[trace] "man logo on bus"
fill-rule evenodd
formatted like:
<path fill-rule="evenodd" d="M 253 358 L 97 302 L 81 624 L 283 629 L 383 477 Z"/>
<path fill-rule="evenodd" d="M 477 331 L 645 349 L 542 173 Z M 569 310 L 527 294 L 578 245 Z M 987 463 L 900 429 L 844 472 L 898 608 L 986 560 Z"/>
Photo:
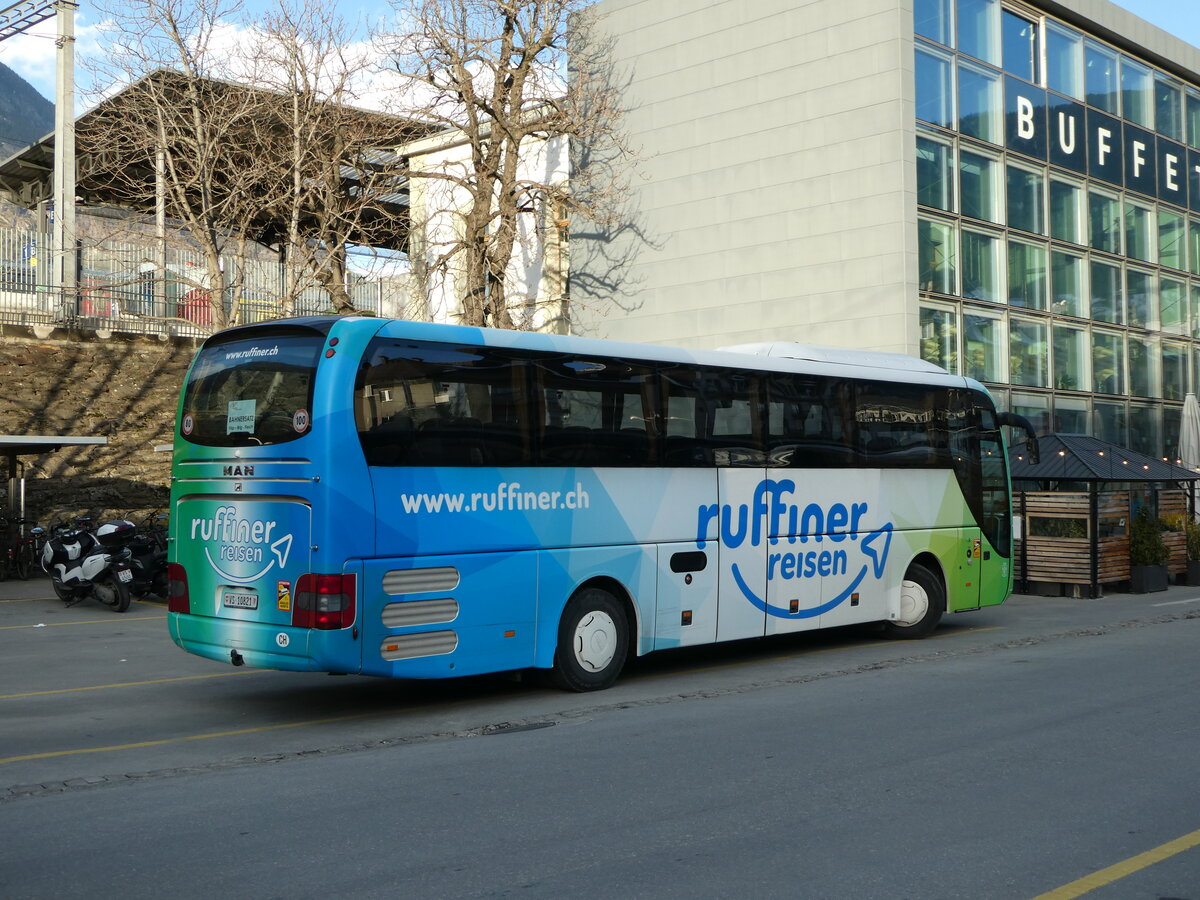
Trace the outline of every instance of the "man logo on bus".
<path fill-rule="evenodd" d="M 784 499 L 795 492 L 796 485 L 792 479 L 763 480 L 755 487 L 752 503 L 737 506 L 709 504 L 698 507 L 697 548 L 704 549 L 711 522 L 717 521 L 721 543 L 726 547 L 761 546 L 767 539 L 767 581 L 820 578 L 848 578 L 832 598 L 812 607 L 794 611 L 769 604 L 751 588 L 735 562 L 730 566 L 733 579 L 749 602 L 767 614 L 786 619 L 814 618 L 835 608 L 851 596 L 869 575 L 878 580 L 883 578 L 893 530 L 891 521 L 864 535 L 859 528 L 868 511 L 868 503 L 834 503 L 826 507 L 814 502 L 803 506 Z M 797 549 L 783 549 L 797 544 L 817 546 Z"/>

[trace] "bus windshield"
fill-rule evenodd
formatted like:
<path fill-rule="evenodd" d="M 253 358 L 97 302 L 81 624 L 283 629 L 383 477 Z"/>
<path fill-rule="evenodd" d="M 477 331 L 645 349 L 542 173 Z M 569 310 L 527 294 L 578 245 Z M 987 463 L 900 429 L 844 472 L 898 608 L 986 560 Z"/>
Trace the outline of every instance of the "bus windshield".
<path fill-rule="evenodd" d="M 324 336 L 316 331 L 296 328 L 256 334 L 253 338 L 238 338 L 206 345 L 199 353 L 186 386 L 180 420 L 180 434 L 192 443 L 208 446 L 270 445 L 288 442 L 307 434 L 311 426 L 312 386 Z"/>

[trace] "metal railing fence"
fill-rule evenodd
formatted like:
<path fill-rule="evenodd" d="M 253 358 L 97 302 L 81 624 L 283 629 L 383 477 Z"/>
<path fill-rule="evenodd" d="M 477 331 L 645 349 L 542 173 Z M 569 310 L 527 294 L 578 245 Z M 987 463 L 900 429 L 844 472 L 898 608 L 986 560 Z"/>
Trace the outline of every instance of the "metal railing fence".
<path fill-rule="evenodd" d="M 214 329 L 208 270 L 200 253 L 186 249 L 108 240 L 81 242 L 76 292 L 66 297 L 54 287 L 49 256 L 50 234 L 25 229 L 0 227 L 0 324 L 37 325 L 87 330 L 203 337 Z M 225 268 L 224 309 L 228 319 L 245 325 L 283 316 L 284 268 L 279 260 L 226 257 L 222 261 Z M 356 308 L 363 312 L 391 316 L 410 316 L 409 281 L 403 279 L 353 280 L 346 288 Z M 312 286 L 299 292 L 292 315 L 332 314 L 333 306 L 328 290 Z"/>

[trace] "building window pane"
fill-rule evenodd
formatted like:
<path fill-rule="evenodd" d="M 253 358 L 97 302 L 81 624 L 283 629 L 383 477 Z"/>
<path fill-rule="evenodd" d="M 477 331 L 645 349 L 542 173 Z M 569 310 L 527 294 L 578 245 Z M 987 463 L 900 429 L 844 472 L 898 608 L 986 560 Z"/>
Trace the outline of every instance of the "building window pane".
<path fill-rule="evenodd" d="M 1083 193 L 1081 188 L 1073 184 L 1052 179 L 1049 192 L 1051 236 L 1059 240 L 1082 244 L 1081 216 Z"/>
<path fill-rule="evenodd" d="M 1160 280 L 1160 302 L 1161 330 L 1170 333 L 1183 335 L 1188 333 L 1187 302 L 1187 287 L 1184 282 L 1162 276 Z"/>
<path fill-rule="evenodd" d="M 1129 442 L 1127 446 L 1132 450 L 1158 458 L 1162 458 L 1161 423 L 1158 407 L 1139 404 L 1130 404 L 1129 415 Z"/>
<path fill-rule="evenodd" d="M 917 138 L 917 150 L 918 202 L 923 205 L 949 211 L 953 208 L 952 154 L 949 145 L 922 137 Z"/>
<path fill-rule="evenodd" d="M 1148 328 L 1157 327 L 1157 310 L 1155 309 L 1154 276 L 1146 272 L 1129 269 L 1126 276 L 1126 296 L 1128 323 L 1132 327 Z"/>
<path fill-rule="evenodd" d="M 1029 420 L 1037 434 L 1047 434 L 1051 431 L 1049 407 L 1049 397 L 1044 395 L 1025 393 L 1014 391 L 1011 395 L 1008 407 L 1015 413 Z M 1023 440 L 1023 433 L 1014 430 L 1015 440 L 1010 441 L 1010 447 Z"/>
<path fill-rule="evenodd" d="M 1056 396 L 1054 400 L 1054 429 L 1055 433 L 1074 434 L 1087 434 L 1089 430 L 1088 424 L 1089 414 L 1089 404 L 1086 399 L 1080 398 Z"/>
<path fill-rule="evenodd" d="M 1125 352 L 1124 335 L 1099 331 L 1094 331 L 1092 338 L 1092 353 L 1093 391 L 1099 393 L 1121 395 L 1125 394 Z"/>
<path fill-rule="evenodd" d="M 1003 372 L 1002 368 L 1007 346 L 1002 321 L 995 317 L 964 312 L 964 336 L 965 376 L 984 382 L 1004 382 Z"/>
<path fill-rule="evenodd" d="M 1002 302 L 1000 279 L 1000 241 L 996 237 L 964 229 L 962 233 L 962 296 L 969 299 L 985 300 L 992 302 Z"/>
<path fill-rule="evenodd" d="M 1002 18 L 1003 67 L 1008 72 L 1030 82 L 1036 82 L 1036 64 L 1039 57 L 1037 34 L 1039 30 L 1034 23 L 1005 9 Z"/>
<path fill-rule="evenodd" d="M 1200 96 L 1189 92 L 1186 98 L 1187 138 L 1189 145 L 1193 148 L 1200 149 Z"/>
<path fill-rule="evenodd" d="M 1158 132 L 1174 140 L 1183 140 L 1182 115 L 1182 91 L 1180 86 L 1157 75 L 1155 79 L 1155 127 Z"/>
<path fill-rule="evenodd" d="M 1191 336 L 1194 338 L 1200 338 L 1200 283 L 1192 283 L 1189 290 L 1190 296 L 1190 302 L 1189 307 L 1191 327 Z M 1200 374 L 1200 368 L 1196 371 Z"/>
<path fill-rule="evenodd" d="M 930 307 L 921 307 L 919 312 L 920 318 L 921 346 L 921 359 L 942 367 L 952 374 L 956 374 L 957 366 L 957 324 L 955 311 Z"/>
<path fill-rule="evenodd" d="M 1090 268 L 1091 305 L 1091 316 L 1093 320 L 1123 325 L 1125 320 L 1121 272 L 1118 267 L 1093 261 Z"/>
<path fill-rule="evenodd" d="M 993 159 L 960 149 L 959 157 L 960 177 L 960 208 L 964 216 L 995 222 L 1000 222 L 999 190 L 997 186 L 999 175 L 999 164 Z"/>
<path fill-rule="evenodd" d="M 1059 325 L 1055 325 L 1053 331 L 1054 373 L 1054 387 L 1059 390 L 1086 390 L 1089 386 L 1088 374 L 1090 359 L 1090 349 L 1087 331 L 1081 328 Z"/>
<path fill-rule="evenodd" d="M 1167 400 L 1183 400 L 1187 392 L 1187 347 L 1183 344 L 1165 341 L 1162 350 L 1162 397 Z"/>
<path fill-rule="evenodd" d="M 1007 166 L 1007 223 L 1011 227 L 1035 233 L 1044 233 L 1044 216 L 1043 212 L 1044 180 L 1042 174 L 1011 166 Z"/>
<path fill-rule="evenodd" d="M 1049 88 L 1077 99 L 1082 99 L 1082 68 L 1083 44 L 1081 35 L 1077 32 L 1053 22 L 1047 22 L 1046 31 L 1046 81 Z"/>
<path fill-rule="evenodd" d="M 1153 230 L 1154 225 L 1150 210 L 1126 200 L 1124 225 L 1125 245 L 1125 253 L 1129 257 L 1149 262 L 1154 260 L 1153 252 L 1155 248 L 1155 243 Z"/>
<path fill-rule="evenodd" d="M 1162 456 L 1177 464 L 1182 464 L 1178 458 L 1179 442 L 1181 428 L 1182 408 L 1178 406 L 1163 406 L 1161 411 L 1163 420 L 1163 451 Z"/>
<path fill-rule="evenodd" d="M 1104 401 L 1096 400 L 1094 406 L 1092 434 L 1099 439 L 1115 444 L 1121 447 L 1127 446 L 1127 425 L 1126 405 L 1120 402 Z"/>
<path fill-rule="evenodd" d="M 1085 317 L 1089 315 L 1087 299 L 1083 285 L 1083 259 L 1071 254 L 1055 251 L 1051 255 L 1052 286 L 1052 311 L 1062 315 Z"/>
<path fill-rule="evenodd" d="M 951 66 L 948 58 L 918 47 L 915 61 L 916 83 L 916 114 L 918 119 L 946 128 L 953 128 L 952 99 L 950 83 Z"/>
<path fill-rule="evenodd" d="M 999 65 L 1000 47 L 1000 25 L 999 18 L 1000 8 L 998 0 L 958 0 L 957 13 L 957 26 L 958 50 L 995 65 Z"/>
<path fill-rule="evenodd" d="M 1189 219 L 1188 224 L 1188 248 L 1189 270 L 1192 274 L 1200 274 L 1200 221 Z"/>
<path fill-rule="evenodd" d="M 1115 52 L 1101 45 L 1087 42 L 1085 48 L 1085 82 L 1087 93 L 1087 102 L 1091 105 L 1115 115 L 1119 113 L 1119 90 L 1117 76 L 1117 58 Z"/>
<path fill-rule="evenodd" d="M 1134 396 L 1156 398 L 1161 394 L 1158 381 L 1159 346 L 1157 340 L 1147 337 L 1139 337 L 1131 335 L 1128 339 L 1129 369 L 1130 375 L 1130 393 Z"/>
<path fill-rule="evenodd" d="M 1122 107 L 1121 115 L 1128 120 L 1148 128 L 1154 128 L 1152 109 L 1153 94 L 1151 73 L 1147 67 L 1135 62 L 1129 58 L 1122 56 L 1120 62 Z"/>
<path fill-rule="evenodd" d="M 1119 203 L 1115 198 L 1093 192 L 1088 193 L 1089 244 L 1092 248 L 1119 255 L 1121 247 L 1121 220 Z"/>
<path fill-rule="evenodd" d="M 945 45 L 950 45 L 950 25 L 951 21 L 950 12 L 951 0 L 914 0 L 914 29 L 915 33 Z"/>
<path fill-rule="evenodd" d="M 923 290 L 952 295 L 955 291 L 955 272 L 954 227 L 948 224 L 926 220 L 918 220 L 919 244 L 919 263 L 921 274 L 921 286 Z"/>
<path fill-rule="evenodd" d="M 1046 306 L 1047 274 L 1047 256 L 1045 247 L 1010 240 L 1008 244 L 1008 301 L 1010 305 L 1032 309 L 1044 310 Z"/>
<path fill-rule="evenodd" d="M 1002 143 L 1003 113 L 999 77 L 977 67 L 960 63 L 958 70 L 959 108 L 959 131 L 963 134 L 996 144 Z"/>
<path fill-rule="evenodd" d="M 1048 386 L 1048 327 L 1044 322 L 1013 317 L 1010 322 L 1010 384 L 1039 387 Z"/>
<path fill-rule="evenodd" d="M 1186 246 L 1184 220 L 1183 216 L 1164 210 L 1159 210 L 1158 218 L 1159 263 L 1164 266 L 1182 270 L 1186 269 Z"/>

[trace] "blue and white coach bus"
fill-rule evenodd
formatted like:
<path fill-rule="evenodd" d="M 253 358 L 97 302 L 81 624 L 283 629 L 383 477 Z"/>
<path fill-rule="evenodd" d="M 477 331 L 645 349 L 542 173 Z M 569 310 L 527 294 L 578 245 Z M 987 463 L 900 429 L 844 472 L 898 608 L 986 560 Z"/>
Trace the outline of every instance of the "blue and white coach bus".
<path fill-rule="evenodd" d="M 190 369 L 179 406 L 172 489 L 169 633 L 184 650 L 237 665 L 433 679 L 529 668 L 549 670 L 562 687 L 582 691 L 611 685 L 629 657 L 664 649 L 874 621 L 896 636 L 927 636 L 943 615 L 1002 603 L 1012 585 L 1010 496 L 1006 457 L 993 403 L 980 384 L 906 357 L 775 344 L 702 352 L 547 335 L 352 317 L 284 320 L 223 331 L 206 340 Z"/>

